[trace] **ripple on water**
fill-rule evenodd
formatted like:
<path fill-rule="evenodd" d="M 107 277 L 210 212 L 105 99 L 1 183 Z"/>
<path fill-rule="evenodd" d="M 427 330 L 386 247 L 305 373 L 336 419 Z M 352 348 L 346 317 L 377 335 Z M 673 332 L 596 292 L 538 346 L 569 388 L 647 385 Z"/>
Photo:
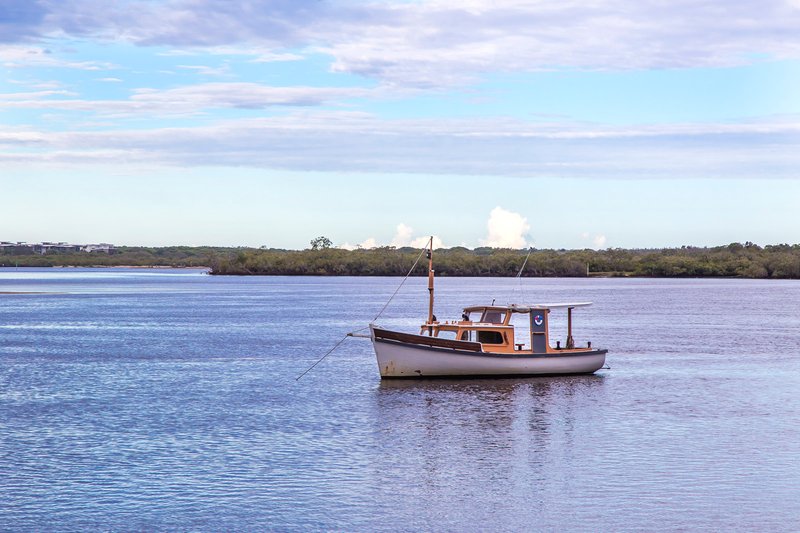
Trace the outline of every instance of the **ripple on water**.
<path fill-rule="evenodd" d="M 63 295 L 5 295 L 0 310 L 0 510 L 4 527 L 23 530 L 168 529 L 555 531 L 678 530 L 794 531 L 800 523 L 797 496 L 800 485 L 800 372 L 799 284 L 720 280 L 523 280 L 522 298 L 530 301 L 593 300 L 597 303 L 576 316 L 576 336 L 610 348 L 610 368 L 592 376 L 487 380 L 379 381 L 369 342 L 353 338 L 297 383 L 294 378 L 349 331 L 371 320 L 398 282 L 388 278 L 215 278 L 184 272 L 83 273 L 78 277 L 40 272 L 26 278 L 0 271 L 0 290 L 62 290 Z M 437 288 L 437 315 L 458 317 L 461 306 L 503 297 L 518 286 L 516 280 L 442 279 Z M 426 280 L 411 279 L 386 313 L 386 323 L 415 327 Z"/>

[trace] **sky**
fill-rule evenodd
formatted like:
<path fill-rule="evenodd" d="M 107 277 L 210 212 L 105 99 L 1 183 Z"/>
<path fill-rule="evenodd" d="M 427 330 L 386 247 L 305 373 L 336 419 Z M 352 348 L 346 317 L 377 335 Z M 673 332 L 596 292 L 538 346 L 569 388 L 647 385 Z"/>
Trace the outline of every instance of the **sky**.
<path fill-rule="evenodd" d="M 307 248 L 311 239 L 324 234 L 340 247 L 417 246 L 432 234 L 438 246 L 593 249 L 709 246 L 749 241 L 764 245 L 800 241 L 800 0 L 557 0 L 241 0 L 0 0 L 0 241 L 108 242 L 120 245 L 202 245 Z"/>

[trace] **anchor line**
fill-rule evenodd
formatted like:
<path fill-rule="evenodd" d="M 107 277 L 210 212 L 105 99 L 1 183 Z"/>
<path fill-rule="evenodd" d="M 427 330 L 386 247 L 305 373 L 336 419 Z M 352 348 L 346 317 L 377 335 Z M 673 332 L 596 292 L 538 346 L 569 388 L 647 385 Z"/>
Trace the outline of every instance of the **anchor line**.
<path fill-rule="evenodd" d="M 361 337 L 361 335 L 355 335 L 359 332 L 368 329 L 368 326 L 363 327 L 348 333 L 340 340 L 327 352 L 302 373 L 295 378 L 296 382 L 305 375 L 332 353 L 349 337 Z M 425 251 L 425 248 L 423 248 L 413 265 L 389 299 L 372 321 L 374 323 L 379 318 L 402 287 L 405 282 L 414 270 Z"/>
<path fill-rule="evenodd" d="M 346 335 L 338 342 L 327 352 L 302 373 L 296 377 L 295 381 L 297 381 L 309 372 L 330 354 L 340 346 L 350 335 Z"/>

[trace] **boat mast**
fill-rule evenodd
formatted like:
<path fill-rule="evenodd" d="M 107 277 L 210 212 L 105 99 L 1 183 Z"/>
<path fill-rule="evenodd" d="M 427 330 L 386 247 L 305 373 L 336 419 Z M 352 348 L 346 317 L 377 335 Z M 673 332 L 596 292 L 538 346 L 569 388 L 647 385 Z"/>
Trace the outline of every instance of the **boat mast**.
<path fill-rule="evenodd" d="M 428 317 L 429 331 L 429 335 L 432 335 L 432 326 L 430 326 L 434 321 L 433 307 L 434 303 L 434 273 L 432 260 L 433 248 L 433 236 L 430 236 L 429 245 L 427 253 L 427 257 L 429 260 L 428 281 L 429 301 Z"/>

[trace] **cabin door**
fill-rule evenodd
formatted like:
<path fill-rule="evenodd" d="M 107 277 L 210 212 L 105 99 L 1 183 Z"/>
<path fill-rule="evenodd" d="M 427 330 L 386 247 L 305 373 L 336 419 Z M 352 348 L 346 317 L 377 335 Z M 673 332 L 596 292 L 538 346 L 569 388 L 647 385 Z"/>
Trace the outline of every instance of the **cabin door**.
<path fill-rule="evenodd" d="M 530 317 L 531 344 L 533 353 L 546 353 L 548 346 L 548 309 L 531 309 Z"/>

